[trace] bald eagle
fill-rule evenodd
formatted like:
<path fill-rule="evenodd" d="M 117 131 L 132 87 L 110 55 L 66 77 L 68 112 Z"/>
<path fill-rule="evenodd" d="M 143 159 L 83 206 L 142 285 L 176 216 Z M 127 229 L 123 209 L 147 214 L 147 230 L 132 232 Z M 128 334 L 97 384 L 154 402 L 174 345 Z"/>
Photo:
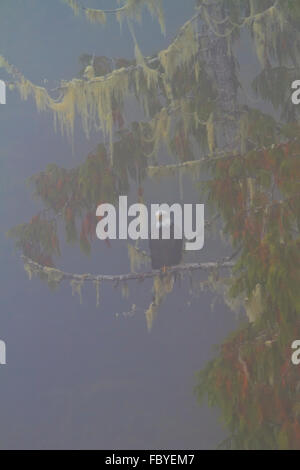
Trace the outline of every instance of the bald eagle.
<path fill-rule="evenodd" d="M 149 240 L 149 244 L 151 259 L 152 269 L 160 269 L 166 266 L 172 266 L 180 264 L 182 258 L 183 246 L 183 238 L 175 239 L 174 234 L 174 223 L 171 219 L 169 215 L 166 211 L 158 211 L 156 214 L 156 226 L 159 231 L 159 239 L 152 239 L 150 235 Z M 170 238 L 166 239 L 162 239 L 162 230 L 164 226 L 170 227 Z"/>

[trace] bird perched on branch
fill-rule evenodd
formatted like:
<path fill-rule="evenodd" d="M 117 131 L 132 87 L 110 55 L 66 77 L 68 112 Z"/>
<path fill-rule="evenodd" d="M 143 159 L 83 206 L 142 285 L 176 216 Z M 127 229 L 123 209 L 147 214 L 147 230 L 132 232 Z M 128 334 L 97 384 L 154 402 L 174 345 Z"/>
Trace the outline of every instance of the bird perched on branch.
<path fill-rule="evenodd" d="M 149 239 L 149 244 L 151 259 L 152 269 L 159 269 L 180 264 L 182 259 L 183 247 L 183 238 L 175 238 L 175 226 L 168 212 L 161 210 L 156 212 L 155 216 L 156 220 L 156 230 L 158 228 L 159 238 L 155 239 L 150 236 Z M 169 234 L 168 238 L 163 238 L 163 230 L 169 230 Z"/>

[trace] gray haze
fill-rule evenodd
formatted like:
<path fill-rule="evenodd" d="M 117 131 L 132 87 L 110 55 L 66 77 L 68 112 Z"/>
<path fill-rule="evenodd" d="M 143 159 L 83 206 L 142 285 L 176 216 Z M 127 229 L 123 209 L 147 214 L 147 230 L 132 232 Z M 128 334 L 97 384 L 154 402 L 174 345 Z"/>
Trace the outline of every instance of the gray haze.
<path fill-rule="evenodd" d="M 40 206 L 32 197 L 30 189 L 26 185 L 26 179 L 33 174 L 44 170 L 48 163 L 55 163 L 70 168 L 82 162 L 102 137 L 94 135 L 88 142 L 79 126 L 76 131 L 74 155 L 69 142 L 53 130 L 52 115 L 37 113 L 33 102 L 22 103 L 17 93 L 9 93 L 6 106 L 0 106 L 1 244 L 1 303 L 0 336 L 7 344 L 7 366 L 0 367 L 1 386 L 0 415 L 0 445 L 1 449 L 28 448 L 96 448 L 100 449 L 167 448 L 180 449 L 216 447 L 224 435 L 215 413 L 207 408 L 198 406 L 193 390 L 196 371 L 200 370 L 212 356 L 214 348 L 236 325 L 234 315 L 220 302 L 211 310 L 212 296 L 204 292 L 187 307 L 188 285 L 178 286 L 161 308 L 151 335 L 147 331 L 143 310 L 151 301 L 151 283 L 130 286 L 130 298 L 125 300 L 108 285 L 102 287 L 100 308 L 96 308 L 95 293 L 91 286 L 83 289 L 83 305 L 71 293 L 70 285 L 64 284 L 54 293 L 38 280 L 29 281 L 11 241 L 6 238 L 5 232 L 14 225 L 30 220 Z M 0 0 L 0 52 L 27 77 L 39 85 L 46 77 L 53 89 L 61 78 L 70 79 L 79 72 L 78 56 L 84 52 L 113 57 L 133 58 L 133 45 L 131 37 L 125 25 L 122 34 L 116 21 L 112 18 L 105 27 L 88 24 L 84 17 L 75 17 L 70 9 L 59 0 Z M 124 273 L 129 271 L 126 243 L 114 242 L 109 250 L 99 242 L 95 244 L 91 257 L 87 258 L 76 249 L 63 245 L 63 257 L 57 261 L 58 266 L 75 272 Z M 168 37 L 162 37 L 156 20 L 145 14 L 142 26 L 136 25 L 137 38 L 144 54 L 152 54 L 168 44 L 178 29 L 193 13 L 194 1 L 164 0 Z M 179 198 L 177 182 L 165 180 L 164 184 L 149 182 L 146 187 L 147 199 L 155 197 L 167 202 Z M 217 242 L 206 240 L 204 249 L 198 256 L 204 260 L 216 260 L 224 250 Z M 129 310 L 133 301 L 142 309 L 132 318 L 114 315 Z M 84 1 L 84 5 L 107 8 L 111 1 Z M 186 195 L 190 202 L 197 202 L 196 193 L 191 188 Z M 139 117 L 132 108 L 130 119 Z"/>

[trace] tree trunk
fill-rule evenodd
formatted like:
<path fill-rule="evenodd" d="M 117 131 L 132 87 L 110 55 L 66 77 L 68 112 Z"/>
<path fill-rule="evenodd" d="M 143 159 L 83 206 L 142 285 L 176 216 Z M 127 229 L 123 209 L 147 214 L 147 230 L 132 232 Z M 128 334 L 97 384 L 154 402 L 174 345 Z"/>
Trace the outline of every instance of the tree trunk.
<path fill-rule="evenodd" d="M 201 35 L 207 36 L 207 52 L 204 53 L 206 69 L 216 88 L 217 96 L 216 103 L 217 113 L 214 117 L 215 131 L 215 140 L 216 150 L 229 152 L 240 148 L 239 129 L 239 112 L 238 107 L 236 69 L 234 59 L 229 51 L 227 38 L 224 37 L 225 29 L 224 23 L 216 25 L 211 25 L 201 14 L 198 27 Z M 212 17 L 220 23 L 226 18 L 226 13 L 223 6 L 218 2 L 209 2 L 205 7 L 207 14 Z"/>

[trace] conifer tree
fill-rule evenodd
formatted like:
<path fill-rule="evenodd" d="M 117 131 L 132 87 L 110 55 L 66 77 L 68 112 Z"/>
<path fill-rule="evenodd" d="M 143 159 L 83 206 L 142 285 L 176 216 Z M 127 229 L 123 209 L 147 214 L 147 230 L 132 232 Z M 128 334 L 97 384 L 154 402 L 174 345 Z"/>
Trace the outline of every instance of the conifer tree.
<path fill-rule="evenodd" d="M 128 281 L 153 277 L 154 298 L 146 313 L 149 329 L 164 297 L 172 291 L 178 277 L 190 274 L 192 290 L 199 291 L 199 282 L 193 284 L 193 274 L 199 269 L 208 269 L 208 279 L 200 287 L 212 289 L 216 296 L 220 293 L 232 308 L 241 304 L 249 320 L 228 338 L 220 348 L 218 354 L 199 375 L 197 392 L 200 399 L 207 395 L 211 406 L 218 406 L 229 433 L 224 446 L 245 449 L 268 448 L 275 449 L 300 448 L 299 370 L 290 363 L 290 345 L 300 331 L 299 269 L 300 265 L 300 147 L 298 109 L 291 101 L 291 83 L 299 77 L 300 3 L 296 0 L 197 0 L 193 17 L 183 25 L 169 47 L 150 57 L 144 57 L 134 34 L 134 22 L 146 7 L 157 16 L 163 32 L 165 28 L 161 1 L 127 0 L 117 9 L 108 11 L 88 9 L 75 0 L 63 0 L 78 14 L 86 15 L 86 20 L 103 24 L 108 15 L 115 15 L 118 21 L 129 20 L 135 49 L 135 61 L 86 55 L 81 57 L 82 70 L 79 77 L 61 84 L 55 93 L 34 84 L 1 56 L 0 64 L 11 76 L 11 88 L 17 89 L 23 99 L 34 98 L 38 111 L 51 112 L 59 129 L 72 140 L 75 117 L 79 115 L 87 138 L 92 129 L 101 127 L 107 138 L 79 167 L 68 170 L 52 164 L 31 179 L 36 196 L 45 204 L 45 210 L 26 223 L 12 229 L 10 233 L 23 253 L 25 267 L 30 276 L 38 275 L 54 287 L 66 279 L 70 280 L 73 292 L 81 293 L 83 283 L 94 281 L 99 301 L 99 286 L 104 281 L 116 282 L 126 290 Z M 138 184 L 137 200 L 143 200 L 143 182 L 148 178 L 182 177 L 183 173 L 201 185 L 201 196 L 211 208 L 211 218 L 207 222 L 207 230 L 222 222 L 222 233 L 232 247 L 232 257 L 205 264 L 197 262 L 174 267 L 164 276 L 159 273 L 140 271 L 141 266 L 148 263 L 147 255 L 137 246 L 129 246 L 133 273 L 123 276 L 96 276 L 67 273 L 53 266 L 53 257 L 60 255 L 56 221 L 63 220 L 67 241 L 78 241 L 83 251 L 89 252 L 96 222 L 95 209 L 100 202 L 115 202 L 120 194 L 127 194 L 132 180 Z M 239 70 L 238 38 L 245 38 L 255 51 L 261 69 L 250 85 L 260 104 L 268 103 L 273 111 L 267 114 L 262 105 L 247 105 L 249 92 Z M 128 124 L 123 100 L 129 96 L 134 96 L 146 115 L 143 121 Z M 165 145 L 173 159 L 171 164 L 161 164 L 157 155 L 161 145 Z M 230 268 L 230 275 L 223 272 L 223 267 Z M 79 220 L 82 228 L 77 235 Z"/>

